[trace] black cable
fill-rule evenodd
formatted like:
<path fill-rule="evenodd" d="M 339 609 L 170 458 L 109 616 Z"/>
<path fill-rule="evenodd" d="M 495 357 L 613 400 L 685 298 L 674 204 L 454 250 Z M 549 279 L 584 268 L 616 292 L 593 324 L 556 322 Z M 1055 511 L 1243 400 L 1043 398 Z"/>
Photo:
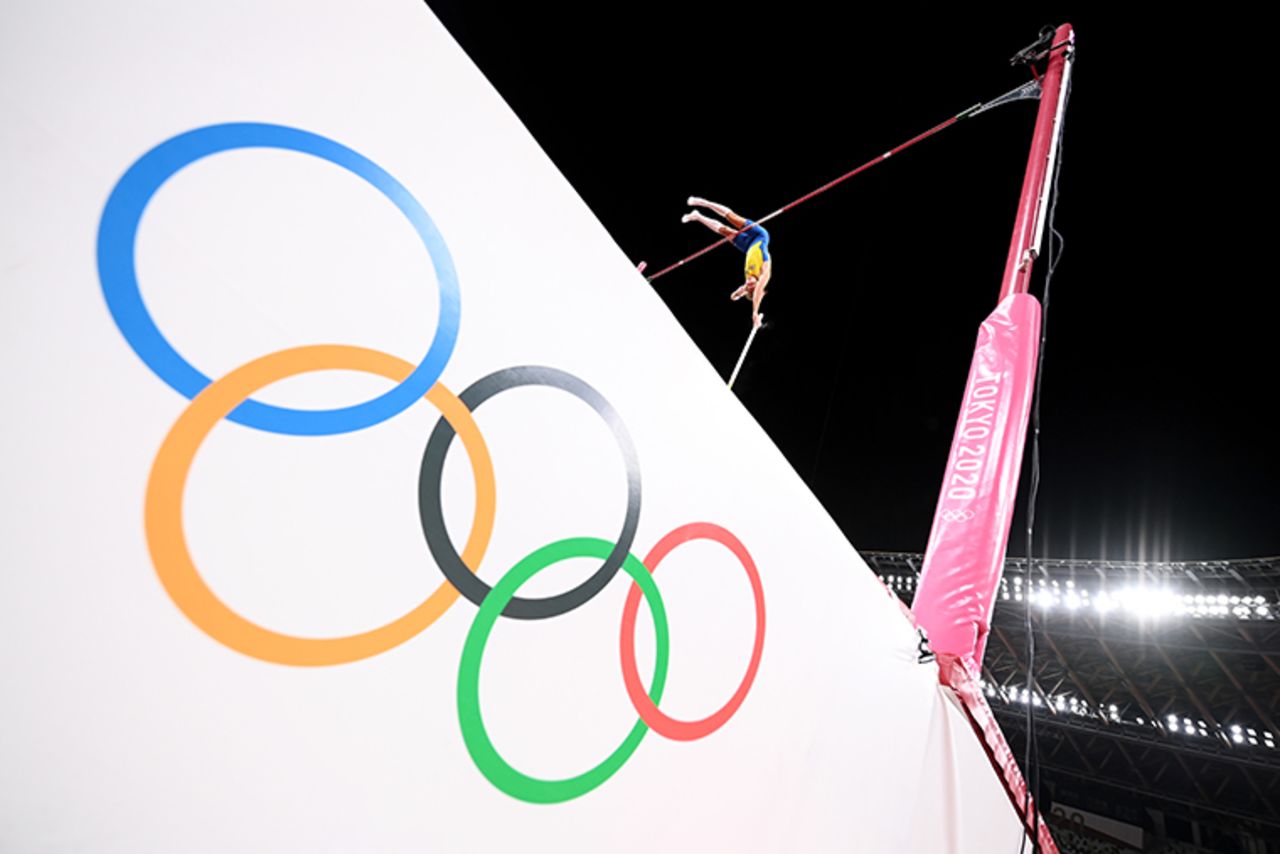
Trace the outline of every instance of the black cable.
<path fill-rule="evenodd" d="M 1041 389 L 1046 348 L 1051 281 L 1065 246 L 1065 241 L 1054 225 L 1059 193 L 1058 187 L 1065 146 L 1065 114 L 1071 91 L 1071 83 L 1069 78 L 1059 118 L 1058 150 L 1052 178 L 1051 199 L 1046 222 L 1049 237 L 1046 249 L 1046 269 L 1042 299 L 1042 321 L 1031 417 L 1032 435 L 1031 460 L 1026 515 L 1026 583 L 1025 620 L 1027 659 L 1027 677 L 1026 686 L 1027 704 L 1024 773 L 1027 789 L 1023 812 L 1024 820 L 1019 854 L 1024 851 L 1027 838 L 1026 817 L 1030 816 L 1032 821 L 1032 854 L 1039 852 L 1039 810 L 1031 814 L 1032 791 L 1038 791 L 1040 772 L 1038 757 L 1038 745 L 1034 722 L 1034 682 L 1035 636 L 1032 621 L 1032 569 L 1035 513 L 1041 475 L 1039 446 Z"/>

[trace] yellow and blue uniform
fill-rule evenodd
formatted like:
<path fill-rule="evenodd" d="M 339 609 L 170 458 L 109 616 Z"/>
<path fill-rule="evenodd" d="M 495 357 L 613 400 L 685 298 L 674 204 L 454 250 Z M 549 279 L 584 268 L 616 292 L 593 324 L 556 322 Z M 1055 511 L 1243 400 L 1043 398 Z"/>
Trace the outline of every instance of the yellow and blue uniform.
<path fill-rule="evenodd" d="M 746 219 L 746 224 L 743 230 L 732 241 L 733 245 L 746 254 L 745 273 L 750 276 L 759 277 L 762 273 L 765 262 L 770 260 L 768 248 L 770 236 L 766 229 L 752 221 Z"/>

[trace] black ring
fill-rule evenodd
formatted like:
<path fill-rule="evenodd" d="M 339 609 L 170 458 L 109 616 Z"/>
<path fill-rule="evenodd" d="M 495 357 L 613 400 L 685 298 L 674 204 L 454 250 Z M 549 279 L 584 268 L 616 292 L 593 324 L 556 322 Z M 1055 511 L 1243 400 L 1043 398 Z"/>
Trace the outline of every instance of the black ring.
<path fill-rule="evenodd" d="M 627 509 L 618 541 L 597 571 L 579 585 L 563 593 L 543 598 L 513 597 L 503 611 L 503 616 L 521 619 L 543 619 L 563 614 L 587 602 L 603 589 L 618 571 L 629 552 L 637 529 L 640 510 L 640 474 L 636 452 L 625 426 L 615 410 L 593 387 L 567 372 L 544 366 L 522 366 L 503 369 L 482 377 L 457 396 L 471 412 L 498 392 L 526 385 L 544 385 L 569 392 L 591 406 L 610 428 L 623 456 L 627 480 Z M 441 493 L 444 462 L 455 432 L 446 419 L 440 418 L 429 439 L 422 458 L 419 483 L 419 509 L 422 528 L 429 549 L 444 575 L 461 594 L 476 605 L 480 605 L 491 588 L 462 562 L 444 524 Z"/>

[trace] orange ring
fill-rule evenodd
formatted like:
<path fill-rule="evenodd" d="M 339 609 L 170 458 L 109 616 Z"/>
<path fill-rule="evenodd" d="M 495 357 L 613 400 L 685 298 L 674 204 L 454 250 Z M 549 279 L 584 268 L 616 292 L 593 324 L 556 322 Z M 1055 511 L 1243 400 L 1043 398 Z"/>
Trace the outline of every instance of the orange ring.
<path fill-rule="evenodd" d="M 196 452 L 211 429 L 244 400 L 268 384 L 303 373 L 324 370 L 357 370 L 402 382 L 415 366 L 380 351 L 345 345 L 313 345 L 279 351 L 247 363 L 206 387 L 178 418 L 156 455 L 148 482 L 145 505 L 145 535 L 157 575 L 172 601 L 197 627 L 219 643 L 251 657 L 268 662 L 301 666 L 324 666 L 357 661 L 382 653 L 414 637 L 441 616 L 459 597 L 457 590 L 445 581 L 425 601 L 392 622 L 366 632 L 335 638 L 309 638 L 279 633 L 255 624 L 233 611 L 207 585 L 192 561 L 183 530 L 183 503 L 186 480 Z M 475 514 L 461 560 L 474 573 L 489 544 L 495 516 L 495 484 L 491 457 L 468 408 L 439 382 L 425 396 L 455 429 L 467 452 L 475 482 Z"/>

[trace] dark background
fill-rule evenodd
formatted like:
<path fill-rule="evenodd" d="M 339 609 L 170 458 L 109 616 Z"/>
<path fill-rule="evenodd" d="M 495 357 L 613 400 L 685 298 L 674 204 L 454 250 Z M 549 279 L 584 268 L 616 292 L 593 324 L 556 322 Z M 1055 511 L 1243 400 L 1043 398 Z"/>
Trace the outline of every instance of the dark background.
<path fill-rule="evenodd" d="M 1066 246 L 1051 292 L 1042 405 L 1042 478 L 1036 552 L 1050 556 L 1174 560 L 1262 556 L 1280 553 L 1279 462 L 1269 409 L 1275 390 L 1272 303 L 1273 138 L 1262 127 L 1274 103 L 1265 31 L 1248 19 L 1078 12 L 1048 5 L 1022 14 L 968 14 L 824 5 L 595 5 L 589 13 L 556 5 L 431 1 L 434 9 L 631 258 L 654 271 L 715 239 L 701 226 L 680 224 L 688 194 L 702 195 L 757 218 L 971 105 L 995 97 L 1028 77 L 1006 61 L 1048 24 L 1072 20 L 1078 45 L 1056 220 Z M 769 325 L 758 337 L 737 387 L 740 396 L 855 544 L 864 549 L 923 551 L 978 326 L 996 302 L 1034 121 L 1035 102 L 1020 102 L 966 121 L 769 223 L 776 270 L 763 306 Z M 749 330 L 749 309 L 726 298 L 741 281 L 742 255 L 724 246 L 653 284 L 708 358 L 727 377 Z M 1009 553 L 1025 553 L 1020 509 Z M 1043 259 L 1032 292 L 1042 295 Z"/>

